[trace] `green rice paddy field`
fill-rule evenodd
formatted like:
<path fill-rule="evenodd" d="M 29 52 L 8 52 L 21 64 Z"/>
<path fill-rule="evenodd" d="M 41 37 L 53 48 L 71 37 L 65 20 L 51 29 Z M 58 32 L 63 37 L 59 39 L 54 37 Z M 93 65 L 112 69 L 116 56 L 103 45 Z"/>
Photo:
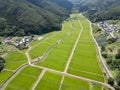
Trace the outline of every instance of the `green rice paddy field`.
<path fill-rule="evenodd" d="M 25 63 L 27 63 L 27 59 L 24 53 L 17 51 L 12 51 L 10 52 L 9 52 L 5 59 L 6 63 L 5 62 L 5 67 L 6 69 L 15 70 L 16 69 L 21 65 Z"/>
<path fill-rule="evenodd" d="M 5 90 L 30 90 L 38 77 L 41 71 L 40 69 L 31 67 L 30 66 L 25 68 L 8 84 Z"/>
<path fill-rule="evenodd" d="M 104 82 L 104 77 L 100 66 L 100 62 L 99 64 L 96 48 L 95 45 L 90 34 L 90 25 L 88 21 L 83 17 L 82 18 L 81 16 L 80 21 L 83 27 L 83 31 L 81 36 L 79 40 L 79 42 L 74 53 L 74 55 L 71 62 L 68 72 L 69 73 L 75 74 L 76 75 L 81 76 L 95 80 L 97 80 L 103 82 Z"/>
<path fill-rule="evenodd" d="M 96 47 L 94 43 L 90 34 L 90 25 L 87 19 L 81 15 L 79 14 L 71 14 L 69 19 L 68 19 L 63 23 L 63 27 L 61 31 L 54 32 L 48 33 L 50 34 L 43 35 L 43 39 L 34 41 L 35 42 L 30 43 L 31 48 L 32 48 L 29 53 L 31 58 L 31 60 L 44 56 L 48 50 L 52 47 L 52 49 L 48 52 L 46 57 L 42 60 L 36 63 L 35 65 L 39 67 L 40 66 L 61 72 L 65 72 L 64 71 L 68 62 L 68 58 L 70 57 L 73 47 L 77 39 L 80 32 L 81 32 L 81 35 L 78 42 L 69 66 L 67 70 L 67 73 L 71 74 L 85 78 L 101 82 L 105 82 L 105 77 L 103 74 L 102 70 L 97 54 Z M 35 90 L 108 90 L 98 84 L 85 81 L 70 77 L 66 76 L 65 76 L 62 84 L 61 82 L 63 75 L 52 72 L 46 71 L 36 86 Z M 15 75 L 15 77 L 10 80 L 8 84 L 3 88 L 6 90 L 32 90 L 33 85 L 34 86 L 42 72 L 42 69 L 40 69 L 36 67 L 27 65 L 26 67 L 22 69 L 19 73 Z M 25 53 L 26 50 L 23 52 L 17 50 L 15 51 L 9 52 L 6 58 L 5 70 L 2 70 L 4 71 L 0 73 L 0 86 L 4 82 L 13 74 L 15 70 L 23 64 L 27 63 L 28 62 Z M 58 42 L 58 39 L 60 41 L 56 46 L 56 42 Z"/>

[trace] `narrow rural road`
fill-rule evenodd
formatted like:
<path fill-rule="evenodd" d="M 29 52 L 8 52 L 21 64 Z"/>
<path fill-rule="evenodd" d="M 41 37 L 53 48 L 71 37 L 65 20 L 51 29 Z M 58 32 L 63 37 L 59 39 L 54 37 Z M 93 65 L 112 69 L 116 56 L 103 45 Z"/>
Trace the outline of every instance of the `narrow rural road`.
<path fill-rule="evenodd" d="M 26 67 L 30 65 L 31 66 L 33 66 L 31 65 L 40 61 L 36 60 L 38 61 L 34 60 L 36 61 L 32 61 L 31 56 L 30 58 L 29 51 L 31 50 L 31 46 L 29 46 L 29 48 L 26 52 L 25 54 L 27 58 L 28 62 L 29 63 L 26 63 L 17 68 L 11 76 L 4 82 L 0 85 L 0 90 L 4 90 L 6 87 L 14 77 L 18 75 L 20 71 L 24 69 Z M 44 55 L 42 59 L 41 57 L 41 60 L 45 58 L 47 55 L 46 54 L 48 54 L 49 50 L 50 50 L 60 43 L 61 41 L 62 40 L 58 40 L 55 44 L 56 45 L 54 45 L 47 50 L 45 55 L 45 57 Z"/>
<path fill-rule="evenodd" d="M 59 86 L 59 90 L 62 90 L 62 86 L 64 81 L 65 75 L 63 75 Z"/>
<path fill-rule="evenodd" d="M 56 41 L 54 45 L 47 49 L 42 57 L 43 57 L 41 61 L 42 61 L 46 58 L 50 51 L 56 47 L 56 46 L 60 44 L 62 40 L 60 39 Z"/>
<path fill-rule="evenodd" d="M 27 58 L 29 65 L 31 65 L 31 58 L 29 53 L 31 49 L 31 48 L 30 44 L 29 47 L 25 54 Z"/>
<path fill-rule="evenodd" d="M 40 66 L 39 66 L 32 64 L 32 66 L 40 69 L 46 69 L 46 72 L 49 72 L 61 75 L 66 76 L 73 78 L 75 78 L 79 80 L 84 80 L 82 81 L 90 82 L 102 85 L 102 86 L 110 89 L 110 90 L 114 90 L 115 89 L 108 84 L 97 81 L 90 79 L 78 76 L 71 74 L 59 71 L 48 68 Z"/>
<path fill-rule="evenodd" d="M 91 35 L 94 41 L 97 48 L 99 59 L 100 63 L 101 63 L 104 70 L 106 74 L 106 75 L 108 78 L 113 77 L 106 64 L 101 55 L 101 50 L 98 44 L 93 35 L 92 30 L 92 25 L 90 21 L 88 20 L 90 24 Z"/>
<path fill-rule="evenodd" d="M 30 66 L 38 68 L 43 70 L 40 75 L 38 79 L 35 83 L 32 88 L 32 90 L 34 90 L 45 73 L 45 72 L 49 72 L 57 74 L 64 76 L 69 76 L 67 77 L 75 78 L 79 80 L 84 80 L 82 81 L 90 82 L 102 85 L 102 86 L 110 89 L 111 90 L 115 90 L 113 87 L 105 83 L 104 83 L 90 79 L 82 77 L 67 73 L 67 71 L 71 61 L 73 55 L 78 42 L 82 32 L 82 29 L 81 32 L 80 32 L 73 48 L 71 54 L 69 58 L 66 66 L 64 72 L 59 71 L 44 67 L 35 65 L 33 65 L 39 61 L 32 61 L 29 55 L 29 51 L 31 50 L 31 46 L 25 54 L 26 55 L 28 59 L 28 63 L 27 63 L 23 65 L 22 65 L 18 68 L 17 69 L 13 74 L 13 75 L 8 78 L 2 85 L 0 88 L 2 88 L 0 90 L 4 90 L 5 88 L 16 75 L 20 73 L 19 72 L 25 68 L 26 67 L 30 65 Z M 91 34 L 93 38 L 94 40 L 94 38 L 92 34 L 91 32 Z M 60 42 L 61 41 L 58 41 L 58 45 Z M 63 83 L 64 79 L 64 77 L 62 81 Z M 100 52 L 99 54 L 101 55 Z M 42 59 L 44 59 L 43 57 Z M 92 31 L 92 28 L 91 29 Z"/>
<path fill-rule="evenodd" d="M 46 69 L 43 69 L 38 78 L 38 79 L 35 83 L 32 88 L 32 90 L 36 90 L 35 89 L 40 81 L 44 75 L 46 71 Z"/>
<path fill-rule="evenodd" d="M 70 56 L 69 55 L 68 62 L 67 63 L 64 71 L 65 74 L 68 71 L 69 65 L 70 65 L 71 61 L 72 60 L 75 50 L 79 41 L 81 35 L 83 30 L 83 27 L 80 21 L 79 21 L 79 18 L 78 21 L 81 27 L 80 31 L 77 38 L 76 39 L 75 43 L 74 44 L 73 48 L 72 49 Z M 62 86 L 64 79 L 65 76 L 63 74 L 62 79 L 61 79 L 60 86 L 59 86 L 59 90 L 61 90 L 62 89 Z M 70 23 L 70 28 L 73 28 L 71 23 Z M 70 21 L 71 22 L 71 21 Z"/>
<path fill-rule="evenodd" d="M 79 33 L 77 38 L 73 47 L 70 55 L 68 59 L 68 61 L 65 68 L 64 72 L 68 72 L 67 71 L 71 62 L 73 56 L 78 43 L 83 30 L 83 27 L 80 21 L 79 22 L 79 18 L 78 21 L 81 27 L 80 33 Z"/>
<path fill-rule="evenodd" d="M 63 76 L 62 80 L 62 79 L 60 84 L 63 83 L 64 80 L 64 76 L 68 76 L 68 77 L 76 78 L 76 79 L 83 80 L 83 81 L 87 81 L 87 82 L 93 82 L 93 83 L 99 84 L 103 86 L 112 90 L 114 90 L 114 88 L 109 85 L 105 83 L 102 83 L 103 82 L 95 81 L 95 80 L 87 79 L 88 78 L 80 77 L 80 76 L 77 76 L 72 74 L 69 74 L 67 73 L 67 69 L 68 69 L 71 59 L 68 62 L 65 69 L 66 70 L 66 72 L 65 71 L 63 72 L 51 69 L 45 67 L 39 66 L 32 64 L 33 67 L 40 68 L 40 69 L 45 69 L 47 72 L 52 72 L 53 73 L 59 74 Z M 60 85 L 60 87 L 63 85 Z M 58 89 L 61 90 L 61 88 Z M 70 57 L 73 58 L 70 56 Z M 79 37 L 80 38 L 80 36 Z M 82 25 L 82 24 L 81 24 Z M 80 35 L 80 34 L 79 35 Z M 76 42 L 77 42 L 77 41 Z M 74 47 L 75 48 L 75 47 Z M 73 51 L 73 50 L 72 50 Z M 71 54 L 72 55 L 72 54 Z M 67 69 L 66 68 L 67 68 Z"/>
<path fill-rule="evenodd" d="M 3 71 L 14 72 L 15 72 L 15 70 L 5 69 L 3 69 Z"/>
<path fill-rule="evenodd" d="M 4 82 L 0 85 L 0 90 L 4 90 L 6 87 L 14 77 L 18 75 L 21 70 L 22 70 L 30 64 L 27 63 L 25 64 L 24 64 L 17 68 L 13 74 Z"/>

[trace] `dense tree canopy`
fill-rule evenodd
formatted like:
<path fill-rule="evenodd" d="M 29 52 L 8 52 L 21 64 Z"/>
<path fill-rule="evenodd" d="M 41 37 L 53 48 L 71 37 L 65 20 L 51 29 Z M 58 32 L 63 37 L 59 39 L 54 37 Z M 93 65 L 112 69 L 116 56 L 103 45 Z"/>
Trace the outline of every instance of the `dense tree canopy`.
<path fill-rule="evenodd" d="M 5 60 L 4 62 L 4 60 L 1 56 L 0 59 L 0 73 L 1 71 L 4 67 Z"/>
<path fill-rule="evenodd" d="M 72 7 L 72 4 L 66 0 L 64 0 L 64 4 L 63 1 L 63 0 L 29 0 L 0 0 L 0 36 L 11 36 L 31 34 L 41 34 L 49 32 L 56 30 L 60 30 L 61 28 L 61 24 L 62 20 L 63 20 L 68 17 L 70 11 L 67 9 Z"/>
<path fill-rule="evenodd" d="M 84 13 L 91 21 L 95 22 L 104 20 L 113 19 L 120 19 L 120 0 L 70 0 L 75 2 L 73 3 L 76 3 L 76 6 L 79 7 L 79 11 L 82 12 L 86 12 Z"/>

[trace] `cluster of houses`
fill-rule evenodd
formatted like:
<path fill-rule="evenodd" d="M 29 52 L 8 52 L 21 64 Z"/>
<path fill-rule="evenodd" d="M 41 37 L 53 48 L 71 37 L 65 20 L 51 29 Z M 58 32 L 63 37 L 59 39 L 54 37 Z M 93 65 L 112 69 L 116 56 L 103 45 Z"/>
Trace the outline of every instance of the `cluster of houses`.
<path fill-rule="evenodd" d="M 17 47 L 23 44 L 26 44 L 34 40 L 35 40 L 34 36 L 25 36 L 21 39 L 19 39 L 14 41 L 13 42 L 11 38 L 7 38 L 2 41 L 3 44 L 9 44 L 13 45 Z"/>
<path fill-rule="evenodd" d="M 118 32 L 117 25 L 111 24 L 110 25 L 106 23 L 108 22 L 104 21 L 103 22 L 99 22 L 98 24 L 100 28 L 101 26 L 102 30 L 103 30 L 107 33 L 110 33 L 114 31 Z"/>
<path fill-rule="evenodd" d="M 7 38 L 3 40 L 2 43 L 3 44 L 11 44 L 11 38 Z"/>

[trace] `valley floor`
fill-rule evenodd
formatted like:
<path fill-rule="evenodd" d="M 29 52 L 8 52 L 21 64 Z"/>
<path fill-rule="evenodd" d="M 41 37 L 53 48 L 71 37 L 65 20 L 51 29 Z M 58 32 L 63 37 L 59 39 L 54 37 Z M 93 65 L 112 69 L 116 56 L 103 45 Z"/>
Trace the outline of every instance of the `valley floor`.
<path fill-rule="evenodd" d="M 97 50 L 92 37 L 91 34 L 91 30 L 89 21 L 84 17 L 80 14 L 71 14 L 69 19 L 65 21 L 64 21 L 62 30 L 57 32 L 53 32 L 46 35 L 40 40 L 37 40 L 31 43 L 30 44 L 28 49 L 24 50 L 17 50 L 9 52 L 5 59 L 6 59 L 5 69 L 0 73 L 0 90 L 106 90 L 109 88 L 112 90 L 114 90 L 111 86 L 106 83 L 106 77 L 104 74 L 102 66 L 99 61 L 98 54 Z"/>

